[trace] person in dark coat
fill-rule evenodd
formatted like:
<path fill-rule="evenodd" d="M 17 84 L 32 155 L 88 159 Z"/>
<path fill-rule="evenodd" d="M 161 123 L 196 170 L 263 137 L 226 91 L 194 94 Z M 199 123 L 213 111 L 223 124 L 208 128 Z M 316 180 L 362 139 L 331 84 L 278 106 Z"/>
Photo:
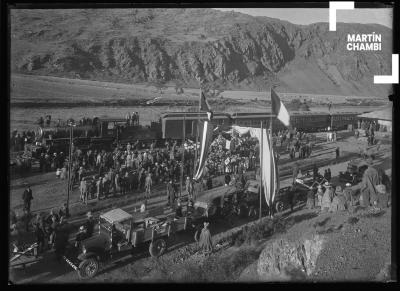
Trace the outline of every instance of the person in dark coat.
<path fill-rule="evenodd" d="M 55 241 L 54 243 L 56 259 L 57 261 L 61 261 L 62 256 L 65 254 L 66 249 L 68 245 L 70 230 L 69 226 L 64 217 L 60 219 L 60 223 L 57 230 L 56 231 Z"/>
<path fill-rule="evenodd" d="M 335 151 L 336 153 L 336 160 L 340 159 L 339 158 L 340 153 L 340 149 L 338 146 Z"/>
<path fill-rule="evenodd" d="M 172 208 L 174 205 L 175 197 L 175 193 L 174 188 L 172 184 L 172 180 L 168 180 L 170 181 L 167 184 L 167 205 L 171 206 Z"/>
<path fill-rule="evenodd" d="M 319 175 L 318 170 L 318 168 L 314 162 L 313 167 L 313 180 L 316 181 Z"/>
<path fill-rule="evenodd" d="M 229 173 L 225 175 L 225 185 L 229 185 L 229 184 L 231 180 L 231 175 L 230 177 Z"/>
<path fill-rule="evenodd" d="M 178 218 L 183 216 L 182 211 L 182 206 L 179 198 L 177 201 L 177 204 L 175 210 L 175 217 Z"/>
<path fill-rule="evenodd" d="M 328 182 L 330 182 L 332 177 L 330 168 L 327 169 L 327 173 L 328 177 L 327 175 L 328 179 L 327 177 Z"/>
<path fill-rule="evenodd" d="M 87 233 L 88 237 L 92 236 L 94 229 L 95 224 L 95 220 L 94 220 L 92 215 L 90 211 L 87 214 L 87 219 L 84 225 Z"/>
<path fill-rule="evenodd" d="M 24 203 L 24 209 L 29 213 L 30 213 L 31 203 L 32 198 L 33 200 L 32 190 L 30 189 L 30 185 L 27 185 L 27 188 L 24 190 L 22 198 Z"/>
<path fill-rule="evenodd" d="M 297 195 L 296 190 L 294 186 L 291 186 L 288 191 L 288 199 L 290 204 L 291 212 L 293 212 L 294 205 L 296 204 Z"/>
<path fill-rule="evenodd" d="M 41 252 L 44 250 L 45 242 L 45 233 L 43 224 L 43 220 L 40 219 L 40 214 L 39 217 L 34 225 L 34 232 L 36 237 L 36 241 L 38 245 L 38 251 Z"/>

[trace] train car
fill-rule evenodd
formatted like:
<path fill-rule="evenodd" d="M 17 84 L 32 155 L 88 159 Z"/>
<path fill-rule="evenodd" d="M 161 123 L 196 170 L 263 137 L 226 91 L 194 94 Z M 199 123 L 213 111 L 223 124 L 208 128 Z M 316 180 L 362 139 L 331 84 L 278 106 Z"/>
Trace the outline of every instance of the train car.
<path fill-rule="evenodd" d="M 357 128 L 358 117 L 359 113 L 349 112 L 339 112 L 337 113 L 332 113 L 330 116 L 331 120 L 330 121 L 330 127 L 334 130 L 345 130 L 347 129 L 352 130 L 356 128 Z"/>
<path fill-rule="evenodd" d="M 290 122 L 292 127 L 305 132 L 313 132 L 317 131 L 324 130 L 329 126 L 329 114 L 325 113 L 307 112 L 301 111 L 296 112 L 290 112 Z M 286 128 L 276 117 L 277 116 L 269 112 L 261 112 L 257 113 L 232 113 L 232 124 L 240 126 L 251 127 L 260 127 L 261 121 L 264 121 L 264 126 L 268 127 L 270 126 L 271 118 L 272 116 L 272 126 L 274 131 L 282 130 Z"/>
<path fill-rule="evenodd" d="M 197 126 L 199 122 L 207 119 L 207 112 L 170 112 L 166 113 L 163 113 L 161 117 L 162 135 L 163 139 L 183 139 L 183 125 L 185 119 L 185 134 L 186 138 L 192 139 L 196 139 Z M 231 124 L 232 124 L 230 114 L 225 113 L 214 112 L 212 122 L 215 129 L 218 128 L 218 130 L 228 130 Z M 203 128 L 199 125 L 199 135 L 200 137 Z"/>
<path fill-rule="evenodd" d="M 329 125 L 330 119 L 330 114 L 322 112 L 300 111 L 296 111 L 294 112 L 290 112 L 290 118 L 292 126 L 296 128 L 301 131 L 308 132 L 315 132 L 322 131 L 326 130 Z"/>

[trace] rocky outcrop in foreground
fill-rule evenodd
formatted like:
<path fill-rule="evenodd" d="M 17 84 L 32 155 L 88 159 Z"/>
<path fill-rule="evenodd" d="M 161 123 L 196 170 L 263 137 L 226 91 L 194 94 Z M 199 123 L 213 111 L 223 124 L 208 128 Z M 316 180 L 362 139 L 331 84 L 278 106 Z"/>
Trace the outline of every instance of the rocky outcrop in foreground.
<path fill-rule="evenodd" d="M 299 242 L 291 242 L 285 239 L 276 240 L 266 246 L 260 255 L 257 266 L 257 272 L 261 281 L 294 281 L 307 279 L 307 277 L 311 275 L 315 268 L 318 257 L 322 250 L 325 242 L 324 237 L 316 234 Z"/>

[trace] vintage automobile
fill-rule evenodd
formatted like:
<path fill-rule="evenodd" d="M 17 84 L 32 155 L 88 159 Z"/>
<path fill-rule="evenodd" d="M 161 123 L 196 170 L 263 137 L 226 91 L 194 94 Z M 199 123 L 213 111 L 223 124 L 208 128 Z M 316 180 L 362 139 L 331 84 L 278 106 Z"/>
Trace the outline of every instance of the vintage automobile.
<path fill-rule="evenodd" d="M 315 181 L 313 175 L 306 175 L 308 174 L 304 175 L 295 179 L 295 183 L 297 187 L 297 188 L 302 189 L 305 191 L 309 190 L 311 189 L 316 190 L 317 187 L 327 181 L 322 175 L 318 175 L 318 176 Z"/>
<path fill-rule="evenodd" d="M 123 255 L 132 254 L 137 247 L 149 244 L 149 252 L 152 257 L 156 257 L 160 256 L 166 251 L 168 238 L 173 234 L 179 231 L 186 229 L 187 221 L 186 217 L 176 218 L 174 214 L 170 215 L 162 215 L 163 209 L 156 209 L 155 212 L 136 213 L 132 215 L 120 209 L 115 209 L 103 214 L 99 216 L 98 233 L 84 240 L 78 244 L 68 249 L 64 257 L 65 261 L 78 272 L 80 278 L 89 278 L 94 276 L 99 272 L 99 262 L 108 262 Z"/>
<path fill-rule="evenodd" d="M 357 183 L 361 182 L 364 171 L 368 168 L 368 166 L 363 159 L 356 159 L 349 161 L 346 172 L 339 172 L 339 181 L 344 182 L 348 182 L 354 185 L 355 184 L 359 184 Z"/>
<path fill-rule="evenodd" d="M 253 212 L 256 216 L 259 210 L 260 196 L 259 188 L 260 180 L 249 179 L 244 187 L 244 191 L 238 195 L 239 211 L 240 216 L 247 216 Z M 309 188 L 300 185 L 296 183 L 293 187 L 283 187 L 279 189 L 275 197 L 273 205 L 273 209 L 278 213 L 283 211 L 289 208 L 292 202 L 292 195 L 294 195 L 295 199 L 294 203 L 297 204 L 306 201 L 306 195 Z M 267 204 L 265 199 L 263 197 L 261 206 L 263 213 L 269 213 L 269 207 Z M 256 211 L 251 211 L 252 208 Z"/>
<path fill-rule="evenodd" d="M 237 192 L 236 186 L 220 186 L 206 191 L 200 196 L 196 200 L 193 205 L 193 209 L 188 215 L 191 219 L 193 223 L 203 223 L 203 221 L 199 221 L 203 218 L 210 220 L 224 216 L 226 213 L 227 208 L 229 208 L 232 201 L 233 197 Z"/>
<path fill-rule="evenodd" d="M 228 186 L 222 186 L 211 189 L 206 191 L 194 201 L 193 206 L 187 207 L 187 211 L 186 216 L 188 225 L 193 229 L 195 234 L 194 236 L 196 241 L 197 241 L 202 228 L 205 221 L 217 221 L 225 218 L 233 213 L 234 202 L 236 198 L 238 192 L 237 188 L 233 184 Z"/>

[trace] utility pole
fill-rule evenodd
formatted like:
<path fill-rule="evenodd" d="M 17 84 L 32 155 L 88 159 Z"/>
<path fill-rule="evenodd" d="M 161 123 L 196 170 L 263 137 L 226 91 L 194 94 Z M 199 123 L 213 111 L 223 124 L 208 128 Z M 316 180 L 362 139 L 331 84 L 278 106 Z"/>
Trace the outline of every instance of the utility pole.
<path fill-rule="evenodd" d="M 184 114 L 183 125 L 183 131 L 182 148 L 182 155 L 181 164 L 182 162 L 181 169 L 180 186 L 180 197 L 182 197 L 183 182 L 184 166 L 184 162 L 185 146 L 184 148 L 185 141 L 186 117 L 186 113 Z"/>
<path fill-rule="evenodd" d="M 73 138 L 73 127 L 76 125 L 71 122 L 69 122 L 70 130 L 69 150 L 69 157 L 68 174 L 67 193 L 66 212 L 66 216 L 67 218 L 70 217 L 69 210 L 69 198 L 71 189 L 73 185 L 72 186 L 71 179 L 71 174 L 72 160 L 72 156 Z"/>

